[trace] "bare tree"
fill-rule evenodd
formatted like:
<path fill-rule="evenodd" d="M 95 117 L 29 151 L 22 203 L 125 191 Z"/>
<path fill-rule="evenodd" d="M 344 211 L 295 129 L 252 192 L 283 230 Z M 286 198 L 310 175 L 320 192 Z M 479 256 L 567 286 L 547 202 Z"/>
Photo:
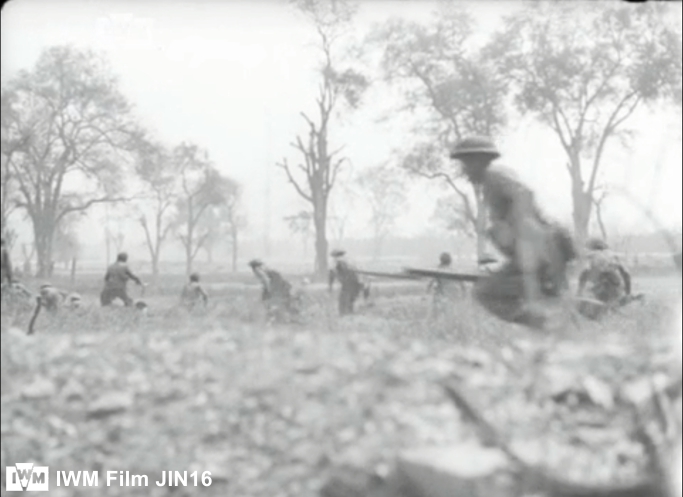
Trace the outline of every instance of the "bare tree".
<path fill-rule="evenodd" d="M 154 144 L 146 141 L 140 143 L 137 151 L 136 172 L 138 176 L 142 181 L 146 190 L 143 194 L 147 201 L 149 212 L 140 209 L 138 220 L 144 231 L 146 244 L 150 254 L 152 269 L 152 279 L 155 284 L 158 280 L 160 255 L 162 247 L 173 226 L 176 203 L 179 195 L 179 184 L 175 164 L 170 155 L 161 144 Z"/>
<path fill-rule="evenodd" d="M 432 21 L 425 25 L 403 20 L 391 20 L 370 36 L 369 42 L 381 46 L 383 52 L 381 65 L 385 80 L 402 89 L 406 102 L 401 111 L 414 113 L 418 110 L 424 117 L 414 131 L 421 140 L 404 156 L 403 167 L 413 174 L 442 182 L 450 188 L 462 204 L 462 214 L 470 222 L 478 235 L 478 252 L 482 255 L 485 250 L 485 215 L 481 193 L 478 188 L 471 188 L 464 179 L 462 173 L 448 157 L 447 150 L 457 141 L 468 135 L 491 136 L 502 128 L 506 121 L 504 99 L 507 93 L 506 85 L 495 72 L 491 52 L 486 46 L 478 47 L 471 38 L 476 26 L 473 18 L 465 9 L 453 2 L 444 2 L 434 14 Z"/>
<path fill-rule="evenodd" d="M 18 198 L 17 206 L 25 210 L 32 222 L 38 261 L 38 275 L 48 275 L 51 266 L 54 235 L 60 222 L 73 213 L 84 212 L 97 203 L 114 201 L 120 188 L 122 152 L 128 148 L 132 137 L 141 133 L 131 119 L 130 105 L 118 90 L 116 79 L 109 73 L 103 60 L 88 51 L 78 51 L 69 47 L 53 47 L 43 53 L 32 71 L 21 71 L 3 90 L 3 148 L 6 141 L 17 145 L 7 165 L 10 173 L 17 184 Z"/>
<path fill-rule="evenodd" d="M 287 223 L 289 229 L 293 235 L 301 237 L 304 257 L 307 257 L 308 245 L 312 232 L 313 232 L 312 227 L 313 214 L 311 212 L 303 210 L 295 215 L 287 216 L 283 218 Z"/>
<path fill-rule="evenodd" d="M 374 258 L 378 259 L 381 255 L 382 243 L 394 225 L 396 220 L 402 212 L 407 200 L 405 184 L 400 171 L 385 164 L 364 170 L 355 180 L 363 192 L 370 207 L 370 225 L 373 231 L 374 247 Z"/>
<path fill-rule="evenodd" d="M 349 26 L 355 12 L 355 6 L 343 0 L 298 0 L 293 2 L 314 25 L 317 31 L 322 57 L 322 64 L 319 70 L 321 79 L 316 99 L 317 119 L 304 112 L 300 113 L 309 128 L 307 136 L 298 136 L 292 145 L 304 160 L 292 168 L 285 157 L 278 165 L 283 169 L 298 194 L 312 205 L 316 241 L 315 245 L 316 251 L 315 267 L 317 276 L 324 278 L 327 274 L 328 248 L 327 233 L 328 201 L 339 171 L 346 158 L 340 156 L 341 148 L 333 150 L 329 143 L 330 122 L 335 111 L 341 110 L 341 104 L 345 103 L 350 108 L 356 108 L 368 83 L 365 77 L 352 69 L 339 70 L 335 56 L 336 48 L 344 30 Z"/>
<path fill-rule="evenodd" d="M 608 195 L 608 191 L 605 189 L 601 189 L 598 193 L 598 189 L 595 189 L 593 197 L 593 202 L 595 210 L 597 224 L 602 236 L 604 240 L 607 240 L 608 238 L 606 226 L 603 220 L 603 211 L 602 211 L 604 202 Z"/>
<path fill-rule="evenodd" d="M 230 240 L 231 249 L 232 271 L 237 272 L 237 263 L 239 251 L 239 242 L 240 234 L 244 231 L 248 224 L 247 217 L 242 204 L 242 188 L 237 188 L 235 194 L 229 197 L 227 202 L 223 208 L 223 210 L 228 227 L 228 232 Z"/>
<path fill-rule="evenodd" d="M 186 257 L 186 272 L 188 276 L 191 272 L 194 259 L 210 234 L 212 227 L 202 227 L 201 222 L 203 217 L 210 208 L 228 203 L 229 199 L 237 194 L 238 186 L 236 182 L 229 178 L 220 174 L 211 164 L 205 151 L 200 151 L 197 146 L 183 143 L 175 148 L 173 152 L 174 166 L 178 172 L 180 185 L 180 194 L 176 202 L 177 217 L 175 222 L 176 232 L 185 249 Z"/>
<path fill-rule="evenodd" d="M 199 223 L 200 228 L 207 234 L 202 245 L 203 250 L 206 252 L 209 264 L 213 262 L 213 254 L 215 246 L 227 237 L 231 255 L 231 267 L 233 272 L 237 270 L 237 260 L 239 252 L 239 243 L 240 235 L 246 226 L 246 216 L 242 210 L 241 199 L 242 189 L 237 185 L 235 185 L 235 192 L 227 197 L 225 203 L 219 205 L 211 206 L 206 212 Z"/>
<path fill-rule="evenodd" d="M 54 238 L 54 262 L 64 263 L 67 267 L 72 261 L 78 257 L 80 249 L 80 243 L 78 234 L 77 217 L 69 217 L 67 222 L 60 223 Z"/>
<path fill-rule="evenodd" d="M 586 237 L 592 210 L 595 206 L 593 196 L 598 185 L 600 168 L 608 145 L 619 138 L 628 138 L 631 134 L 626 125 L 637 110 L 647 104 L 664 100 L 681 104 L 681 54 L 680 9 L 671 5 L 650 3 L 641 5 L 592 3 L 588 4 L 555 3 L 551 5 L 539 2 L 507 19 L 506 26 L 492 45 L 492 51 L 500 54 L 500 70 L 515 86 L 515 100 L 520 111 L 535 115 L 555 133 L 568 159 L 566 169 L 571 181 L 575 234 L 580 241 Z M 671 18 L 678 19 L 678 26 L 672 26 Z"/>
<path fill-rule="evenodd" d="M 9 101 L 10 96 L 4 92 L 2 94 L 2 112 L 1 116 L 2 122 L 1 130 L 2 134 L 0 152 L 0 163 L 1 167 L 0 178 L 0 229 L 8 247 L 11 248 L 15 238 L 15 234 L 9 225 L 9 219 L 17 207 L 17 184 L 11 169 L 11 163 L 14 158 L 15 153 L 22 144 L 21 142 L 11 141 L 9 134 L 13 112 Z"/>
<path fill-rule="evenodd" d="M 467 217 L 466 212 L 462 209 L 463 203 L 456 195 L 448 195 L 438 199 L 433 213 L 432 218 L 439 226 L 449 231 L 474 238 L 476 237 L 476 228 L 471 219 Z"/>

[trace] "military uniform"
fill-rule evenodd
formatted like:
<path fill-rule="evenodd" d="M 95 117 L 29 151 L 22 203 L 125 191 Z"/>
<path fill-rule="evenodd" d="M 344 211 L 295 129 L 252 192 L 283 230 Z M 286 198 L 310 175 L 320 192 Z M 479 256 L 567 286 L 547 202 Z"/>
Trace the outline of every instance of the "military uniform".
<path fill-rule="evenodd" d="M 332 255 L 335 259 L 335 267 L 329 271 L 328 287 L 331 292 L 335 280 L 339 280 L 341 287 L 339 297 L 338 306 L 340 315 L 346 315 L 354 313 L 354 305 L 356 300 L 366 288 L 361 281 L 353 266 L 344 259 L 345 252 L 341 251 L 333 251 Z"/>
<path fill-rule="evenodd" d="M 511 170 L 498 166 L 490 166 L 489 163 L 500 155 L 491 142 L 480 138 L 470 138 L 460 142 L 450 156 L 462 160 L 472 182 L 481 185 L 484 200 L 489 216 L 489 227 L 487 233 L 492 243 L 508 259 L 505 264 L 477 282 L 474 289 L 475 298 L 488 310 L 503 320 L 535 327 L 544 327 L 549 316 L 545 309 L 538 305 L 562 294 L 568 287 L 566 272 L 569 261 L 577 257 L 571 236 L 566 230 L 547 220 L 541 213 L 535 201 L 533 192 L 520 181 Z"/>
<path fill-rule="evenodd" d="M 190 280 L 183 288 L 181 295 L 181 304 L 189 310 L 196 308 L 197 304 L 201 302 L 205 307 L 208 302 L 208 296 L 200 284 L 198 275 L 194 274 L 190 276 Z"/>
<path fill-rule="evenodd" d="M 260 261 L 255 260 L 250 262 L 253 272 L 261 282 L 262 286 L 262 301 L 263 301 L 270 319 L 281 321 L 289 314 L 294 312 L 292 300 L 292 286 L 278 271 L 268 268 Z"/>
<path fill-rule="evenodd" d="M 125 260 L 116 260 L 118 261 L 109 266 L 105 275 L 105 285 L 100 296 L 101 305 L 106 306 L 110 305 L 117 298 L 123 301 L 126 306 L 132 306 L 133 300 L 127 295 L 127 284 L 128 280 L 132 280 L 142 287 L 142 281 L 130 271 Z"/>
<path fill-rule="evenodd" d="M 464 283 L 449 281 L 439 278 L 431 280 L 427 290 L 433 292 L 432 305 L 432 316 L 435 317 L 442 314 L 447 310 L 449 302 L 453 299 L 457 297 L 457 293 L 456 288 L 459 288 L 461 294 L 465 293 Z M 443 253 L 440 257 L 440 262 L 436 269 L 443 270 L 449 270 L 451 267 L 452 259 L 449 253 Z"/>
<path fill-rule="evenodd" d="M 606 244 L 600 240 L 589 240 L 588 245 L 587 267 L 580 273 L 578 295 L 588 294 L 591 298 L 603 303 L 609 307 L 620 305 L 631 295 L 631 280 L 630 275 L 621 262 L 616 254 L 610 251 Z M 589 305 L 580 305 L 578 310 L 589 317 L 596 317 L 599 313 Z"/>

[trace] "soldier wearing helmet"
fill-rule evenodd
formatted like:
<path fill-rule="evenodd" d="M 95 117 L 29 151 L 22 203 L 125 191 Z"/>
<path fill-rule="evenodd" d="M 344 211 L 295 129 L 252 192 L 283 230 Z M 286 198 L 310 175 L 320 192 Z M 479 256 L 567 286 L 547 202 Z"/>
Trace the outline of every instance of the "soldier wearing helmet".
<path fill-rule="evenodd" d="M 189 310 L 195 309 L 200 302 L 202 303 L 205 308 L 208 303 L 208 296 L 200 283 L 200 275 L 195 272 L 190 275 L 189 281 L 183 288 L 181 295 L 181 304 Z"/>
<path fill-rule="evenodd" d="M 101 305 L 106 306 L 111 305 L 114 300 L 119 299 L 128 307 L 133 305 L 133 299 L 128 296 L 127 291 L 127 284 L 128 280 L 133 280 L 139 287 L 144 287 L 143 283 L 136 275 L 132 273 L 127 264 L 128 256 L 126 252 L 122 252 L 117 255 L 117 261 L 108 267 L 105 276 L 105 285 L 100 296 Z"/>
<path fill-rule="evenodd" d="M 354 313 L 354 305 L 356 300 L 362 293 L 367 300 L 369 293 L 369 286 L 364 285 L 355 269 L 346 259 L 346 251 L 337 249 L 332 251 L 330 255 L 334 260 L 334 267 L 329 271 L 328 286 L 328 291 L 332 292 L 334 281 L 339 280 L 341 287 L 338 304 L 339 308 L 339 314 L 342 316 Z"/>
<path fill-rule="evenodd" d="M 254 274 L 260 280 L 262 287 L 262 300 L 265 306 L 269 321 L 283 321 L 288 314 L 292 314 L 294 311 L 292 299 L 292 285 L 277 271 L 267 267 L 260 259 L 254 259 L 248 263 Z"/>
<path fill-rule="evenodd" d="M 489 216 L 489 228 L 487 232 L 493 244 L 508 259 L 502 267 L 478 281 L 475 287 L 475 297 L 488 310 L 503 320 L 540 328 L 547 326 L 549 316 L 547 306 L 543 305 L 550 299 L 560 296 L 567 288 L 566 272 L 568 263 L 577 256 L 573 242 L 568 232 L 554 223 L 547 221 L 536 204 L 533 192 L 518 179 L 514 172 L 500 166 L 490 164 L 501 155 L 493 143 L 487 138 L 472 137 L 461 140 L 450 153 L 451 158 L 459 160 L 462 164 L 465 175 L 474 186 L 480 187 Z"/>
<path fill-rule="evenodd" d="M 455 295 L 453 291 L 457 284 L 462 294 L 465 290 L 464 283 L 460 282 L 447 281 L 440 278 L 435 278 L 429 282 L 427 290 L 433 293 L 432 308 L 432 316 L 435 317 L 441 314 L 445 311 L 448 300 Z M 440 270 L 448 270 L 451 268 L 452 260 L 450 253 L 444 252 L 439 255 L 439 263 L 437 267 Z"/>
<path fill-rule="evenodd" d="M 587 263 L 586 267 L 581 273 L 579 277 L 578 293 L 580 296 L 587 292 L 590 297 L 609 306 L 619 305 L 626 302 L 627 298 L 631 295 L 631 279 L 630 275 L 621 262 L 616 254 L 612 252 L 606 242 L 599 238 L 591 238 L 586 242 L 587 254 L 586 259 Z M 597 317 L 599 313 L 590 305 L 579 305 L 579 311 L 586 315 L 591 314 L 587 317 Z"/>

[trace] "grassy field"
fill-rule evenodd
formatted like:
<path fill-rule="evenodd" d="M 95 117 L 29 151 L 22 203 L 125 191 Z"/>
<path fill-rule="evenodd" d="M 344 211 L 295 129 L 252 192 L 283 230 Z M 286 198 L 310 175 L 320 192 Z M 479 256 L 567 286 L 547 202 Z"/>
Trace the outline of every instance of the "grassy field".
<path fill-rule="evenodd" d="M 497 426 L 507 431 L 530 458 L 541 454 L 545 463 L 581 480 L 608 480 L 637 471 L 643 460 L 635 445 L 624 438 L 628 423 L 614 406 L 568 406 L 547 401 L 557 387 L 556 376 L 571 384 L 590 376 L 613 389 L 671 365 L 669 331 L 682 295 L 679 277 L 643 277 L 634 281 L 635 290 L 648 294 L 645 304 L 635 304 L 599 323 L 582 321 L 580 329 L 570 325 L 551 337 L 495 321 L 466 296 L 454 301 L 448 315 L 431 321 L 423 284 L 377 284 L 371 301 L 362 305 L 357 315 L 339 319 L 335 302 L 319 284 L 307 287 L 306 322 L 296 325 L 267 325 L 252 276 L 221 278 L 216 275 L 205 277 L 213 301 L 205 313 L 190 315 L 177 306 L 182 277 L 168 277 L 144 295 L 151 308 L 147 317 L 123 308 L 100 309 L 97 304 L 101 277 L 78 280 L 86 305 L 79 311 L 40 316 L 36 336 L 24 336 L 29 311 L 2 311 L 2 466 L 31 461 L 51 467 L 52 496 L 98 495 L 315 496 L 332 465 L 347 461 L 385 472 L 398 451 L 416 446 L 452 444 L 475 437 L 435 383 L 450 376 L 465 381 Z M 211 487 L 156 487 L 162 470 L 212 472 Z M 99 489 L 54 487 L 55 471 L 100 471 Z M 106 487 L 105 470 L 149 475 L 147 488 Z"/>

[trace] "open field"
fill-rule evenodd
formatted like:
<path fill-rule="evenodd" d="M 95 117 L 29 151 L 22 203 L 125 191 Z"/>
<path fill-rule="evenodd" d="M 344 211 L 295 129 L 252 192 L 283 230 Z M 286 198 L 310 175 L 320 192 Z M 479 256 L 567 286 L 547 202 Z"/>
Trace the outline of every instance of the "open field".
<path fill-rule="evenodd" d="M 680 301 L 680 277 L 646 277 L 635 280 L 634 288 L 649 295 L 645 304 L 632 305 L 601 323 L 582 321 L 580 330 L 570 326 L 555 337 L 541 336 L 490 318 L 467 297 L 454 301 L 450 314 L 435 322 L 427 318 L 429 302 L 423 294 L 424 284 L 377 283 L 374 298 L 353 317 L 338 319 L 335 302 L 319 284 L 308 287 L 306 322 L 299 325 L 266 325 L 253 281 L 244 275 L 227 283 L 206 278 L 213 302 L 203 315 L 189 315 L 176 306 L 182 277 L 171 277 L 163 282 L 167 290 L 148 292 L 149 316 L 143 316 L 125 309 L 100 309 L 97 305 L 100 277 L 79 281 L 86 305 L 80 312 L 39 317 L 36 336 L 24 336 L 28 313 L 2 312 L 2 466 L 28 460 L 55 470 L 124 471 L 149 476 L 149 488 L 107 487 L 104 473 L 100 473 L 99 489 L 53 487 L 50 496 L 103 495 L 314 496 L 334 463 L 350 462 L 385 471 L 399 450 L 424 444 L 443 445 L 474 438 L 435 383 L 451 376 L 464 379 L 499 427 L 508 431 L 530 455 L 543 454 L 544 462 L 571 477 L 586 480 L 607 480 L 638 471 L 642 454 L 622 436 L 628 422 L 615 410 L 569 408 L 546 401 L 553 384 L 548 379 L 570 371 L 577 378 L 591 376 L 614 388 L 652 372 L 667 371 L 670 349 L 668 332 Z M 163 470 L 212 471 L 212 486 L 171 489 L 154 485 Z M 591 417 L 591 436 L 583 436 L 581 421 Z"/>

